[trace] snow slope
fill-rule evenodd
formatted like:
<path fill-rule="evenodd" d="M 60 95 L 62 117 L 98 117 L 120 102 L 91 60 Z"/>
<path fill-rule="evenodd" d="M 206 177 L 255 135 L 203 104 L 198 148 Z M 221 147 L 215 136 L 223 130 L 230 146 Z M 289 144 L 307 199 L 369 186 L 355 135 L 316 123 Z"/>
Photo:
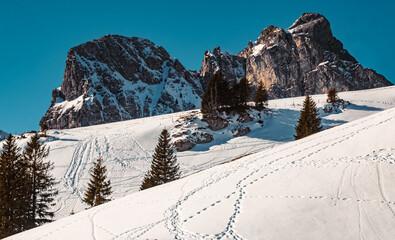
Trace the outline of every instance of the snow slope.
<path fill-rule="evenodd" d="M 395 108 L 382 111 L 393 106 L 395 99 L 395 87 L 381 89 L 344 93 L 339 95 L 352 103 L 351 108 L 341 113 L 329 115 L 325 118 L 326 127 L 343 122 L 351 122 L 334 127 L 298 141 L 290 141 L 292 137 L 275 139 L 275 133 L 285 133 L 288 125 L 293 126 L 295 119 L 291 106 L 297 109 L 301 98 L 272 101 L 273 117 L 267 120 L 259 139 L 256 132 L 212 147 L 205 151 L 189 151 L 178 155 L 184 171 L 187 167 L 193 171 L 211 166 L 211 168 L 183 178 L 177 181 L 133 194 L 32 230 L 14 236 L 9 239 L 392 239 L 395 235 L 395 147 Z M 107 154 L 107 163 L 118 192 L 122 189 L 131 192 L 135 191 L 138 184 L 131 184 L 141 177 L 141 171 L 148 166 L 148 155 L 154 144 L 159 129 L 164 126 L 171 126 L 175 114 L 147 119 L 99 126 L 95 128 L 82 128 L 59 132 L 60 140 L 49 142 L 52 146 L 51 157 L 55 158 L 70 151 L 72 161 L 69 165 L 57 163 L 56 173 L 65 173 L 62 181 L 68 186 L 64 191 L 74 188 L 77 193 L 83 189 L 85 173 L 90 167 L 91 157 L 98 153 Z M 256 152 L 232 162 L 215 166 L 236 156 L 252 152 Z M 56 141 L 63 142 L 63 150 L 53 148 Z M 129 142 L 130 149 L 119 149 L 124 142 Z M 64 201 L 65 205 L 78 195 L 76 194 Z M 317 102 L 323 100 L 324 96 L 314 96 Z M 73 142 L 70 137 L 86 139 Z M 127 161 L 132 155 L 139 158 Z M 121 185 L 124 179 L 129 185 Z M 108 160 L 112 153 L 114 160 Z"/>

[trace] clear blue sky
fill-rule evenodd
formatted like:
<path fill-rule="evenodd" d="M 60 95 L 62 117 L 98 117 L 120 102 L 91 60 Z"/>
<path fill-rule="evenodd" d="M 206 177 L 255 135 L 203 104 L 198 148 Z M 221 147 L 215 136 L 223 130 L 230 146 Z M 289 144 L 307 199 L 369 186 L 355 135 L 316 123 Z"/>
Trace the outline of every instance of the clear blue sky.
<path fill-rule="evenodd" d="M 18 134 L 30 130 L 37 130 L 39 121 L 49 106 L 53 89 L 61 85 L 68 50 L 72 47 L 107 34 L 118 34 L 131 37 L 136 36 L 146 38 L 163 47 L 173 56 L 179 59 L 186 68 L 198 70 L 205 50 L 210 50 L 218 45 L 225 50 L 235 54 L 244 48 L 250 40 L 256 40 L 262 30 L 270 24 L 287 29 L 303 12 L 317 12 L 322 14 L 330 21 L 333 33 L 362 65 L 374 69 L 388 78 L 391 82 L 395 82 L 394 51 L 394 40 L 395 4 L 390 1 L 294 1 L 265 1 L 261 0 L 239 1 L 192 1 L 123 1 L 113 0 L 77 1 L 73 0 L 61 1 L 22 1 L 0 0 L 0 130 Z"/>

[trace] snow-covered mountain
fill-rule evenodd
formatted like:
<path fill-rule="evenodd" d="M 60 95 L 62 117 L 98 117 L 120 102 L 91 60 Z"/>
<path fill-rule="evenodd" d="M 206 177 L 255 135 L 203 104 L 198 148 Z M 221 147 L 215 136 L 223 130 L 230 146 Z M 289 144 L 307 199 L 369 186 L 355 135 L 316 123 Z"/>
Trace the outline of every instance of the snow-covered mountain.
<path fill-rule="evenodd" d="M 231 54 L 217 47 L 212 51 L 205 51 L 200 72 L 186 70 L 179 61 L 169 55 L 165 49 L 146 39 L 134 37 L 130 38 L 117 35 L 108 35 L 72 48 L 68 53 L 62 86 L 52 91 L 52 99 L 50 107 L 39 123 L 41 127 L 46 126 L 52 129 L 62 129 L 93 125 L 195 109 L 200 107 L 202 95 L 209 78 L 216 71 L 220 69 L 229 82 L 244 76 L 255 86 L 262 81 L 268 89 L 271 98 L 302 96 L 306 93 L 314 94 L 325 93 L 330 87 L 335 87 L 340 91 L 345 91 L 374 88 L 392 85 L 385 77 L 368 68 L 363 68 L 343 47 L 341 42 L 333 37 L 328 20 L 320 14 L 306 13 L 296 20 L 288 30 L 270 26 L 263 30 L 256 42 L 250 42 L 246 48 L 236 55 Z"/>
<path fill-rule="evenodd" d="M 368 68 L 363 68 L 361 64 L 343 48 L 343 44 L 332 35 L 329 21 L 322 15 L 315 13 L 305 13 L 300 17 L 287 29 L 271 26 L 264 29 L 256 41 L 248 43 L 247 47 L 235 56 L 225 51 L 221 51 L 219 47 L 205 53 L 202 67 L 200 71 L 200 76 L 211 76 L 219 67 L 231 81 L 235 78 L 240 78 L 240 75 L 245 74 L 247 78 L 256 87 L 262 81 L 268 90 L 271 98 L 277 98 L 301 96 L 307 93 L 312 94 L 326 93 L 329 89 L 334 87 L 341 91 L 367 89 L 393 85 L 385 77 Z"/>
<path fill-rule="evenodd" d="M 225 132 L 214 136 L 214 141 L 196 146 L 190 150 L 177 154 L 184 175 L 180 180 L 136 193 L 142 178 L 149 166 L 150 156 L 156 143 L 157 137 L 162 128 L 173 129 L 179 120 L 197 112 L 192 111 L 69 130 L 50 130 L 47 143 L 51 148 L 49 159 L 55 162 L 55 174 L 60 181 L 57 217 L 65 216 L 73 210 L 82 210 L 81 194 L 85 189 L 93 159 L 102 154 L 115 190 L 114 201 L 11 237 L 9 239 L 213 239 L 391 239 L 395 234 L 395 191 L 391 184 L 395 181 L 395 134 L 395 87 L 377 89 L 339 93 L 340 97 L 350 102 L 347 108 L 331 114 L 319 113 L 323 118 L 324 131 L 297 141 L 293 141 L 294 127 L 298 118 L 303 97 L 273 100 L 268 103 L 273 112 L 264 118 L 264 126 L 253 128 L 249 134 L 235 138 Z M 321 108 L 325 103 L 326 95 L 316 95 L 312 97 Z"/>
<path fill-rule="evenodd" d="M 45 125 L 52 129 L 58 129 L 71 128 L 132 119 L 199 108 L 203 91 L 203 87 L 200 82 L 200 78 L 197 72 L 186 70 L 178 60 L 170 56 L 164 48 L 156 45 L 149 40 L 135 37 L 129 38 L 117 35 L 108 35 L 72 48 L 68 53 L 62 86 L 53 90 L 51 106 L 39 123 L 41 127 Z"/>
<path fill-rule="evenodd" d="M 8 137 L 9 134 L 5 132 L 0 130 L 0 139 L 4 139 Z"/>

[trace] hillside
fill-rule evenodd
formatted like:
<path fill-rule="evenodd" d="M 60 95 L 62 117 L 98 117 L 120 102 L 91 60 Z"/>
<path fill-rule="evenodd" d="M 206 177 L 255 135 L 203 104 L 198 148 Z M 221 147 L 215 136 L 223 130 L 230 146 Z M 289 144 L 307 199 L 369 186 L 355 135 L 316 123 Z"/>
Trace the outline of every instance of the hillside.
<path fill-rule="evenodd" d="M 160 131 L 166 127 L 175 134 L 181 130 L 178 126 L 188 116 L 195 115 L 201 117 L 198 110 L 191 111 L 101 125 L 67 130 L 52 130 L 48 132 L 49 136 L 45 141 L 51 150 L 48 159 L 54 162 L 55 168 L 53 172 L 59 182 L 59 195 L 56 200 L 56 219 L 67 216 L 72 212 L 78 212 L 86 208 L 82 203 L 81 199 L 86 187 L 93 161 L 100 156 L 104 157 L 104 162 L 108 169 L 114 192 L 112 196 L 115 199 L 125 196 L 138 190 L 145 172 L 149 169 L 151 158 Z M 244 136 L 238 137 L 232 137 L 232 125 L 222 130 L 209 132 L 213 135 L 214 140 L 209 143 L 196 145 L 190 150 L 178 153 L 178 159 L 184 177 L 197 172 L 240 157 L 292 141 L 295 127 L 304 97 L 293 98 L 273 100 L 269 101 L 271 113 L 263 117 L 263 127 L 255 121 L 248 123 L 240 124 L 250 128 L 251 132 Z M 395 103 L 395 87 L 388 87 L 379 89 L 339 93 L 340 97 L 351 102 L 347 108 L 340 112 L 329 114 L 320 111 L 323 121 L 324 128 L 328 128 L 358 119 L 392 107 Z M 313 96 L 320 107 L 325 103 L 326 95 L 317 95 Z M 27 142 L 28 138 L 22 138 L 17 141 L 21 147 Z M 199 125 L 194 128 L 202 127 Z"/>
<path fill-rule="evenodd" d="M 394 222 L 395 212 L 395 190 L 391 185 L 395 180 L 395 149 L 393 145 L 395 120 L 395 87 L 342 93 L 340 97 L 351 102 L 350 107 L 340 113 L 324 116 L 324 128 L 334 127 L 297 141 L 292 141 L 292 130 L 297 118 L 302 98 L 283 99 L 271 101 L 270 106 L 273 110 L 273 116 L 266 119 L 264 127 L 242 137 L 181 153 L 179 157 L 184 175 L 206 168 L 210 168 L 174 182 L 133 194 L 41 227 L 17 235 L 9 239 L 231 239 L 392 239 L 395 233 Z M 63 194 L 74 189 L 75 194 L 63 200 L 63 204 L 69 205 L 76 200 L 86 181 L 87 171 L 93 158 L 99 154 L 104 154 L 117 194 L 136 191 L 142 173 L 148 166 L 148 155 L 152 150 L 157 134 L 162 127 L 171 127 L 175 118 L 182 114 L 163 116 L 85 128 L 50 132 L 58 138 L 48 142 L 52 149 L 51 158 L 56 161 L 56 174 L 62 176 Z M 226 164 L 216 165 L 248 153 L 252 154 Z M 313 97 L 321 105 L 326 96 L 318 95 Z"/>

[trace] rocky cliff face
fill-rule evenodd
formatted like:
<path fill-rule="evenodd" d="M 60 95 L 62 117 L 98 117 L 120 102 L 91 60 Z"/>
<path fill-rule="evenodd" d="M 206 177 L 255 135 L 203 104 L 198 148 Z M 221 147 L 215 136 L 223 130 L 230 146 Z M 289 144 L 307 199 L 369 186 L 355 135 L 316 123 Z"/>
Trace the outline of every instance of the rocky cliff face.
<path fill-rule="evenodd" d="M 205 51 L 202 67 L 199 72 L 186 70 L 179 61 L 173 58 L 161 47 L 148 40 L 139 38 L 130 38 L 114 35 L 108 35 L 73 48 L 68 53 L 62 86 L 53 90 L 51 106 L 40 122 L 40 126 L 46 125 L 50 128 L 69 128 L 92 125 L 187 110 L 200 107 L 202 95 L 209 78 L 220 69 L 229 82 L 246 76 L 252 85 L 257 86 L 259 82 L 263 82 L 269 92 L 270 98 L 279 98 L 324 93 L 330 88 L 334 87 L 339 91 L 366 89 L 392 85 L 386 78 L 371 69 L 363 68 L 343 47 L 342 43 L 333 36 L 328 20 L 322 15 L 314 13 L 305 13 L 286 30 L 271 25 L 263 30 L 255 42 L 249 42 L 246 48 L 235 56 L 217 47 L 212 51 Z"/>
<path fill-rule="evenodd" d="M 40 126 L 46 125 L 50 128 L 56 129 L 79 127 L 149 116 L 187 110 L 200 107 L 203 90 L 198 73 L 186 70 L 178 60 L 171 57 L 165 49 L 145 39 L 139 38 L 130 38 L 114 35 L 108 35 L 99 39 L 91 41 L 73 48 L 68 53 L 62 86 L 53 90 L 51 106 L 40 122 Z"/>
<path fill-rule="evenodd" d="M 335 87 L 339 91 L 358 90 L 393 85 L 384 77 L 371 69 L 363 68 L 343 47 L 342 43 L 332 35 L 329 22 L 324 16 L 314 13 L 305 13 L 286 30 L 274 26 L 270 26 L 263 30 L 255 42 L 249 42 L 246 48 L 236 55 L 227 54 L 226 61 L 217 62 L 211 55 L 215 55 L 216 49 L 212 52 L 206 52 L 203 61 L 203 66 L 200 71 L 201 77 L 213 74 L 217 65 L 226 65 L 220 68 L 228 78 L 240 77 L 236 73 L 245 71 L 247 79 L 256 87 L 259 81 L 264 83 L 269 92 L 271 98 L 291 97 L 305 95 L 306 93 L 313 94 L 326 93 L 329 88 Z M 246 67 L 240 70 L 240 66 Z"/>
<path fill-rule="evenodd" d="M 206 51 L 203 59 L 202 66 L 199 72 L 203 80 L 204 85 L 206 85 L 209 79 L 216 71 L 221 70 L 223 73 L 225 78 L 231 82 L 235 78 L 239 80 L 246 75 L 246 58 L 234 55 L 220 49 L 220 47 L 216 47 L 213 51 Z"/>

